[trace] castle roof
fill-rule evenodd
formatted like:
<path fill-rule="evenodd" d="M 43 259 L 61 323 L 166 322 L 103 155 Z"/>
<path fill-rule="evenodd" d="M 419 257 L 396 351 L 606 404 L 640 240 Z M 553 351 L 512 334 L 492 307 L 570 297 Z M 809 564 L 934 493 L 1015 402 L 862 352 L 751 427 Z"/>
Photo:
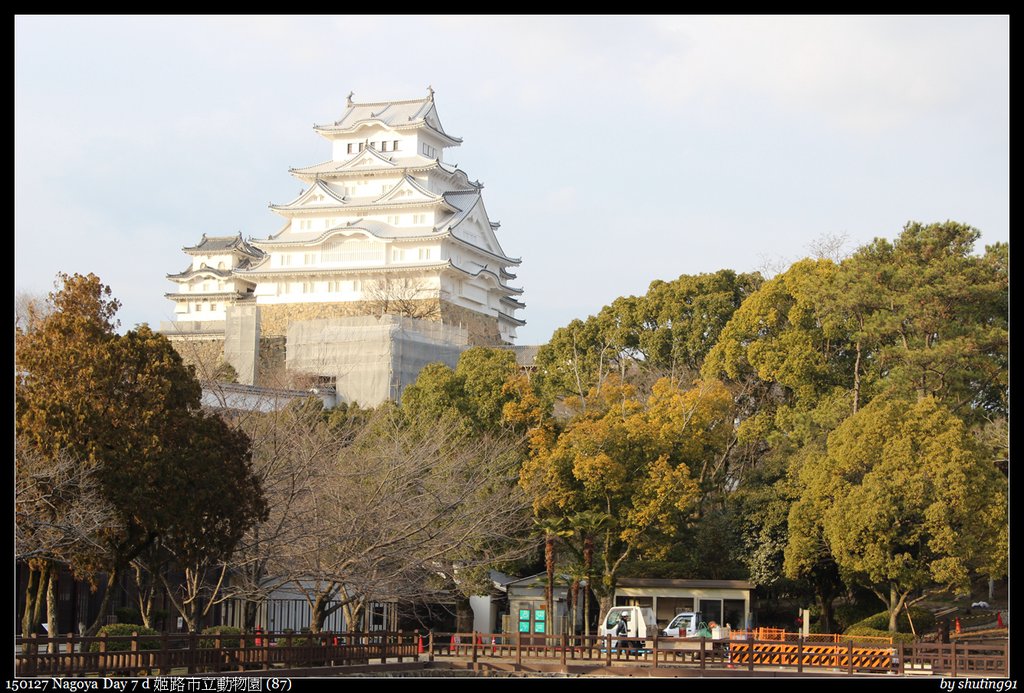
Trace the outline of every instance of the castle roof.
<path fill-rule="evenodd" d="M 190 254 L 204 254 L 223 253 L 233 251 L 238 251 L 251 256 L 260 254 L 260 252 L 247 243 L 240 233 L 233 236 L 208 236 L 204 233 L 200 242 L 194 246 L 183 247 L 183 251 Z"/>
<path fill-rule="evenodd" d="M 314 126 L 314 130 L 327 136 L 350 134 L 367 125 L 379 124 L 394 130 L 412 129 L 426 127 L 432 130 L 453 145 L 461 143 L 462 139 L 446 134 L 435 109 L 432 89 L 428 89 L 428 95 L 421 99 L 364 103 L 354 103 L 349 95 L 345 110 L 337 120 L 332 123 Z"/>

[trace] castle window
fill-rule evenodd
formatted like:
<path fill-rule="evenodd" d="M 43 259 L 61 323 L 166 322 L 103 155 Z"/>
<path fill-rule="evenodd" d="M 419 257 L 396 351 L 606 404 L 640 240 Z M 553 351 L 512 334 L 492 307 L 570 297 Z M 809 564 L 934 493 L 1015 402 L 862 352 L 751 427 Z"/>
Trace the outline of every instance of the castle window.
<path fill-rule="evenodd" d="M 215 303 L 211 303 L 210 306 L 210 311 L 216 311 L 217 309 L 217 304 Z"/>
<path fill-rule="evenodd" d="M 348 154 L 352 154 L 354 145 L 353 143 L 348 143 L 347 146 L 347 152 Z"/>
<path fill-rule="evenodd" d="M 392 248 L 392 262 L 400 262 L 404 261 L 404 249 L 396 248 Z"/>
<path fill-rule="evenodd" d="M 304 253 L 304 264 L 309 265 L 316 264 L 316 253 Z"/>
<path fill-rule="evenodd" d="M 399 140 L 394 140 L 393 143 L 392 151 L 398 151 L 399 145 Z"/>
<path fill-rule="evenodd" d="M 303 282 L 302 289 L 302 293 L 315 293 L 315 282 Z"/>
<path fill-rule="evenodd" d="M 421 150 L 424 155 L 430 158 L 435 158 L 436 154 L 436 149 L 432 146 L 424 142 L 421 147 Z"/>
<path fill-rule="evenodd" d="M 400 219 L 401 219 L 399 215 L 389 215 L 387 219 L 389 224 L 396 226 L 400 224 Z"/>
<path fill-rule="evenodd" d="M 364 147 L 364 143 L 359 143 L 358 146 L 358 151 L 361 152 L 363 151 Z"/>
<path fill-rule="evenodd" d="M 388 150 L 388 142 L 386 141 L 382 141 L 381 144 L 381 151 L 383 152 L 387 152 Z"/>
<path fill-rule="evenodd" d="M 426 219 L 426 215 L 421 213 L 422 214 L 417 214 L 413 215 L 413 224 L 421 224 L 425 223 Z"/>
<path fill-rule="evenodd" d="M 357 279 L 352 281 L 352 288 L 354 292 L 358 292 L 361 291 L 361 281 Z"/>
<path fill-rule="evenodd" d="M 418 252 L 419 260 L 427 260 L 431 259 L 431 248 L 420 248 Z"/>

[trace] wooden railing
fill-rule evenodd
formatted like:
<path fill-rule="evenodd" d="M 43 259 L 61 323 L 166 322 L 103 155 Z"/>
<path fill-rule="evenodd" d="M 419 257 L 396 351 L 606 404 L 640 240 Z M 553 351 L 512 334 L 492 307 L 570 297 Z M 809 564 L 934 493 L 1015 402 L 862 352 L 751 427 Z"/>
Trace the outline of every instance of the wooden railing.
<path fill-rule="evenodd" d="M 78 636 L 54 637 L 33 636 L 16 640 L 16 673 L 20 676 L 67 676 L 112 675 L 145 676 L 235 671 L 258 669 L 332 666 L 417 657 L 418 639 L 412 634 L 374 632 L 370 633 L 330 633 L 310 634 L 282 633 L 230 635 L 176 634 L 85 637 Z"/>
<path fill-rule="evenodd" d="M 327 633 L 315 634 L 273 633 L 236 635 L 166 634 L 153 636 L 37 637 L 17 638 L 16 669 L 17 676 L 154 676 L 278 669 L 301 669 L 394 661 L 459 659 L 474 664 L 489 661 L 515 665 L 538 664 L 661 667 L 682 667 L 706 670 L 727 668 L 752 672 L 783 668 L 809 674 L 826 672 L 853 675 L 877 674 L 963 676 L 1009 676 L 1008 642 L 966 643 L 863 644 L 852 641 L 837 643 L 806 640 L 738 638 L 720 639 L 656 638 L 622 641 L 612 636 L 590 636 L 458 633 Z"/>

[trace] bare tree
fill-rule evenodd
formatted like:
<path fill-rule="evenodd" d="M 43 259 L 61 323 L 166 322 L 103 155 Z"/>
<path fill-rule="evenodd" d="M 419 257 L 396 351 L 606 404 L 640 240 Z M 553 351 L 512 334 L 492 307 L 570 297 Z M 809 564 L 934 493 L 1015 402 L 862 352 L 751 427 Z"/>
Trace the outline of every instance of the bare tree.
<path fill-rule="evenodd" d="M 31 633 L 41 621 L 44 601 L 51 632 L 57 632 L 56 582 L 61 565 L 88 566 L 94 558 L 105 554 L 106 548 L 101 536 L 103 532 L 117 531 L 120 525 L 117 514 L 111 505 L 104 499 L 93 469 L 81 464 L 64 450 L 51 458 L 30 445 L 20 441 L 15 447 L 15 561 L 25 561 L 29 568 L 29 579 L 26 586 L 25 610 L 22 616 L 22 633 Z"/>
<path fill-rule="evenodd" d="M 849 236 L 845 233 L 825 233 L 820 236 L 808 244 L 808 248 L 815 258 L 820 259 L 829 259 L 837 264 L 850 255 L 846 249 L 849 242 Z"/>
<path fill-rule="evenodd" d="M 368 601 L 411 601 L 452 588 L 462 573 L 525 553 L 529 519 L 527 504 L 517 485 L 518 457 L 515 441 L 495 437 L 469 436 L 455 427 L 442 424 L 425 431 L 406 427 L 393 407 L 383 407 L 367 420 L 327 437 L 309 464 L 318 471 L 305 477 L 306 489 L 292 498 L 290 512 L 298 525 L 287 532 L 289 540 L 278 545 L 279 553 L 268 561 L 266 574 L 286 578 L 305 598 L 312 612 L 311 629 L 319 631 L 330 614 L 344 608 L 349 625 L 356 622 L 360 611 Z"/>
<path fill-rule="evenodd" d="M 362 290 L 376 315 L 392 314 L 419 319 L 434 319 L 440 314 L 440 305 L 436 295 L 418 279 L 407 277 L 394 277 L 386 276 L 380 279 L 368 282 Z"/>
<path fill-rule="evenodd" d="M 15 329 L 23 331 L 30 329 L 32 325 L 46 316 L 53 309 L 44 296 L 24 291 L 18 291 L 15 296 Z"/>

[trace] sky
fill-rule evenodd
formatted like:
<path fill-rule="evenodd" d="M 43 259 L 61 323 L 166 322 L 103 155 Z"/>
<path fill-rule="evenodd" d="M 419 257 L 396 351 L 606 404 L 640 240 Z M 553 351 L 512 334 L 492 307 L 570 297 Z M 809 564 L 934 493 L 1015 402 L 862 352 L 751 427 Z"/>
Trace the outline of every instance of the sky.
<path fill-rule="evenodd" d="M 556 328 L 595 313 L 619 296 L 644 294 L 652 281 L 721 270 L 777 272 L 829 239 L 843 239 L 846 252 L 879 237 L 894 239 L 907 222 L 963 222 L 981 230 L 978 253 L 988 244 L 1009 241 L 1009 16 L 754 16 L 356 16 L 16 16 L 15 21 L 15 293 L 47 294 L 58 273 L 96 273 L 123 305 L 118 315 L 123 329 L 174 319 L 167 276 L 190 265 L 182 250 L 207 234 L 267 238 L 284 223 L 267 205 L 289 202 L 304 186 L 287 171 L 329 159 L 330 144 L 311 129 L 340 117 L 350 90 L 356 102 L 421 98 L 431 85 L 444 130 L 464 140 L 444 157 L 484 184 L 484 202 L 506 255 L 523 259 L 512 284 L 524 289 L 518 344 L 544 344 Z"/>

